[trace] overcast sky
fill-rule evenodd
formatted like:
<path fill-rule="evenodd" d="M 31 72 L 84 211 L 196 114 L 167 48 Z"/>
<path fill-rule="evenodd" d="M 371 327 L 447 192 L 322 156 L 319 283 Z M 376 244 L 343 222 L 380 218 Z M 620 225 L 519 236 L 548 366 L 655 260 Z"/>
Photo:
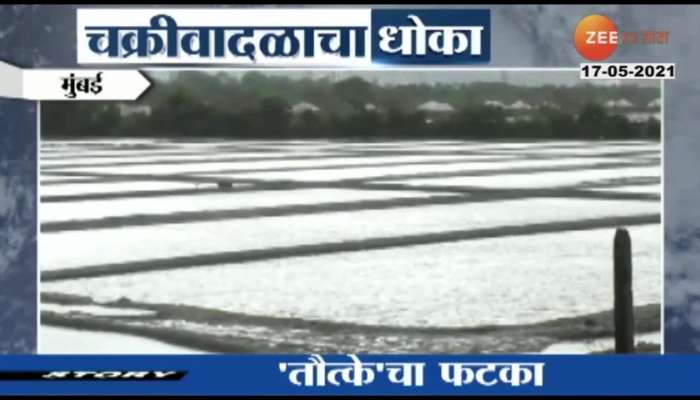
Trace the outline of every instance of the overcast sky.
<path fill-rule="evenodd" d="M 382 84 L 433 83 L 467 83 L 479 81 L 492 82 L 504 81 L 515 85 L 534 86 L 539 86 L 547 84 L 562 85 L 572 85 L 584 83 L 603 84 L 634 84 L 644 86 L 658 86 L 660 81 L 652 80 L 592 80 L 584 81 L 580 79 L 578 71 L 555 71 L 551 70 L 531 71 L 475 70 L 414 70 L 378 70 L 368 71 L 346 70 L 304 70 L 266 71 L 258 68 L 256 71 L 265 74 L 279 76 L 286 76 L 293 79 L 310 78 L 318 79 L 329 76 L 342 79 L 352 76 L 360 76 L 364 79 Z M 249 71 L 245 70 L 229 70 L 224 72 L 239 78 Z M 170 72 L 153 72 L 154 76 L 168 76 Z M 211 71 L 216 74 L 221 71 Z"/>

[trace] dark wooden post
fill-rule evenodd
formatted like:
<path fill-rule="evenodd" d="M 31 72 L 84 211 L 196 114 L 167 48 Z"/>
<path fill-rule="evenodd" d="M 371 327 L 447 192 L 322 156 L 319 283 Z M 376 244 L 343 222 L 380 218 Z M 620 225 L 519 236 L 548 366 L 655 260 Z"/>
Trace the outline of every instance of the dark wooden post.
<path fill-rule="evenodd" d="M 614 313 L 615 335 L 615 353 L 634 353 L 634 327 L 633 306 L 631 241 L 630 236 L 627 230 L 619 227 L 616 231 L 614 241 Z"/>

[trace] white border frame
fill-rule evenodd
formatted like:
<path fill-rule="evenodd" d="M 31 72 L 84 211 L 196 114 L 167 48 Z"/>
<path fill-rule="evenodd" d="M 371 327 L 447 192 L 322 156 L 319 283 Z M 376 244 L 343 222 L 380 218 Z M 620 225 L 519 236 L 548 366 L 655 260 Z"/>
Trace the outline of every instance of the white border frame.
<path fill-rule="evenodd" d="M 183 71 L 265 71 L 332 71 L 345 72 L 412 71 L 425 71 L 494 72 L 508 71 L 519 72 L 540 72 L 544 71 L 561 72 L 580 72 L 580 67 L 454 67 L 389 67 L 331 68 L 275 67 L 256 68 L 252 67 L 219 66 L 179 67 L 175 66 L 163 67 L 150 67 L 138 68 L 138 65 L 133 65 L 137 69 L 143 72 L 158 71 L 178 72 Z M 660 83 L 660 163 L 660 181 L 661 185 L 660 198 L 661 253 L 660 262 L 661 281 L 660 316 L 660 354 L 665 354 L 665 290 L 666 286 L 665 277 L 665 221 L 664 217 L 665 205 L 665 178 L 665 150 L 665 79 L 659 79 Z M 40 250 L 41 224 L 40 214 L 41 142 L 41 101 L 37 101 L 37 194 L 36 198 L 37 206 L 37 226 L 36 230 L 37 256 L 36 274 L 37 286 L 37 300 L 36 354 L 41 356 L 41 291 Z M 516 356 L 525 353 L 515 353 Z"/>

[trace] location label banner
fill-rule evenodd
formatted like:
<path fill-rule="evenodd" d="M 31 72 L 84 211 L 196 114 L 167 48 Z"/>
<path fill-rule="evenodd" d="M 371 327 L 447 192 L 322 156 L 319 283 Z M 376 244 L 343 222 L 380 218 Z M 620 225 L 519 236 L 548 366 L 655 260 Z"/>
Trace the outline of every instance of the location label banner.
<path fill-rule="evenodd" d="M 134 70 L 62 69 L 22 69 L 6 63 L 0 62 L 0 97 L 34 100 L 127 100 L 136 100 L 150 87 L 151 83 L 141 72 Z"/>

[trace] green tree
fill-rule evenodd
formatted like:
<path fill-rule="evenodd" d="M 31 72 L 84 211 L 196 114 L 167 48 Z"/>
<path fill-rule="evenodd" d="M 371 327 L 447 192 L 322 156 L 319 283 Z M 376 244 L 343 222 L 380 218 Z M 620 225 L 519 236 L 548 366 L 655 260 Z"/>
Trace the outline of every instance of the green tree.
<path fill-rule="evenodd" d="M 607 113 L 603 106 L 599 104 L 593 103 L 586 103 L 582 108 L 579 114 L 579 122 L 583 125 L 589 126 L 593 126 L 598 125 L 604 122 L 607 117 Z"/>
<path fill-rule="evenodd" d="M 352 77 L 338 82 L 334 85 L 333 90 L 334 95 L 341 99 L 345 102 L 352 106 L 353 110 L 357 112 L 364 109 L 365 104 L 372 101 L 372 84 L 359 77 Z"/>
<path fill-rule="evenodd" d="M 291 110 L 289 105 L 283 98 L 277 97 L 267 97 L 260 100 L 258 113 L 260 133 L 263 135 L 281 137 L 285 137 L 289 129 L 291 118 Z"/>

